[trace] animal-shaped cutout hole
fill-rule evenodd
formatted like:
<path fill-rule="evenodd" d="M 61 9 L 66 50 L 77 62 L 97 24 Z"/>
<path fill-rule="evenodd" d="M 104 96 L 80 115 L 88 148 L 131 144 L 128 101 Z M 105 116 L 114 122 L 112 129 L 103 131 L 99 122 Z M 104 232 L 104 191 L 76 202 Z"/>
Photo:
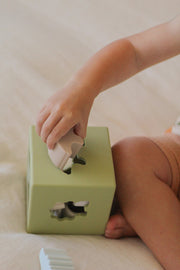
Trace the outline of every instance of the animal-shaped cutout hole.
<path fill-rule="evenodd" d="M 86 161 L 81 157 L 79 157 L 76 155 L 72 162 L 71 166 L 63 170 L 66 174 L 71 174 L 73 164 L 78 164 L 85 165 L 86 163 Z"/>
<path fill-rule="evenodd" d="M 89 201 L 79 201 L 77 202 L 69 201 L 64 203 L 62 202 L 58 202 L 50 209 L 51 217 L 56 218 L 59 220 L 63 219 L 64 218 L 68 218 L 72 219 L 76 217 L 75 216 L 79 214 L 82 215 L 87 215 L 87 212 L 85 211 L 85 207 L 89 205 Z"/>

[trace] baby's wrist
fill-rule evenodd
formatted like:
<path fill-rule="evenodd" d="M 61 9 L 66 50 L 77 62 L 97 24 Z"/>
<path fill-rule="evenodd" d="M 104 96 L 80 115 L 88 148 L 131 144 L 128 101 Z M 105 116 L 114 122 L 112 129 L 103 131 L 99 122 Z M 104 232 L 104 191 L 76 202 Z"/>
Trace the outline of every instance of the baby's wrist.
<path fill-rule="evenodd" d="M 86 96 L 86 99 L 87 97 L 89 101 L 93 102 L 96 97 L 99 93 L 100 91 L 98 86 L 95 81 L 94 81 L 92 77 L 91 79 L 86 76 L 86 78 L 83 77 L 83 74 L 76 74 L 69 82 L 70 86 L 74 88 L 79 94 L 79 95 Z"/>

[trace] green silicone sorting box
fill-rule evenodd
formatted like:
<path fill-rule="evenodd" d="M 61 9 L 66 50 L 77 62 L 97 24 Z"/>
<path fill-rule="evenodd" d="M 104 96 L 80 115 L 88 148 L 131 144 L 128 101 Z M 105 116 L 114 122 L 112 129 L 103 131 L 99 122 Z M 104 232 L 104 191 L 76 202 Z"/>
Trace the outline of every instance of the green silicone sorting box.
<path fill-rule="evenodd" d="M 48 155 L 48 150 L 46 145 L 36 133 L 34 126 L 30 126 L 29 141 L 27 183 L 27 232 L 31 233 L 50 234 L 103 234 L 109 217 L 115 190 L 115 180 L 112 156 L 109 138 L 108 128 L 104 127 L 87 127 L 87 136 L 85 140 L 85 144 L 81 149 L 78 156 L 85 160 L 86 164 L 73 164 L 71 174 L 67 174 L 54 166 Z M 51 216 L 50 209 L 58 203 L 70 202 L 88 201 L 89 203 L 85 208 L 86 214 L 78 214 L 72 218 L 66 217 L 59 219 Z"/>

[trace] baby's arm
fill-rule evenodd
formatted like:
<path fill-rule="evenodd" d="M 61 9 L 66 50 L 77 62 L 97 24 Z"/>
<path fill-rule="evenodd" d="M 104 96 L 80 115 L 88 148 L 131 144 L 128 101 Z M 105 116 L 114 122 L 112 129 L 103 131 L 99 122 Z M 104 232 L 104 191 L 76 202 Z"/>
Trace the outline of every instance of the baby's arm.
<path fill-rule="evenodd" d="M 176 55 L 180 54 L 180 15 L 171 21 L 157 26 L 147 30 L 143 32 L 132 36 L 128 38 L 133 45 L 136 51 L 138 68 L 139 71 L 160 62 Z"/>
<path fill-rule="evenodd" d="M 85 65 L 77 72 L 64 88 L 53 95 L 47 102 L 40 112 L 37 119 L 36 129 L 38 133 L 47 144 L 49 148 L 53 148 L 56 142 L 73 127 L 76 133 L 82 137 L 86 137 L 86 128 L 91 107 L 96 96 L 101 92 L 127 79 L 143 69 L 176 55 L 180 53 L 180 16 L 171 21 L 152 28 L 144 32 L 122 39 L 113 42 L 102 49 L 89 59 Z"/>
<path fill-rule="evenodd" d="M 148 67 L 174 56 L 180 53 L 180 16 L 169 22 L 156 26 L 145 31 L 120 40 L 115 41 L 105 47 L 95 54 L 87 63 L 79 73 L 80 78 L 83 74 L 84 82 L 91 82 L 93 86 L 93 90 L 98 94 L 102 91 L 127 79 L 136 73 Z"/>

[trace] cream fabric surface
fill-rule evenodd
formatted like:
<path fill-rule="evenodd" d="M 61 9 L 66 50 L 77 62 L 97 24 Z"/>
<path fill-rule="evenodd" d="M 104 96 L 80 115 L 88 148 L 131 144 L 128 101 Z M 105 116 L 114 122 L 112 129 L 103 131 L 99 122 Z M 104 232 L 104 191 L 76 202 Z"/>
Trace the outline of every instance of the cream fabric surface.
<path fill-rule="evenodd" d="M 47 98 L 63 86 L 72 75 L 93 53 L 113 40 L 127 36 L 168 20 L 176 16 L 180 6 L 179 0 L 153 0 L 149 1 L 139 0 L 134 1 L 130 0 L 52 0 L 39 0 L 35 1 L 21 0 L 0 0 L 0 124 L 1 128 L 0 137 L 0 270 L 31 270 L 40 269 L 38 257 L 39 252 L 42 247 L 48 247 L 65 248 L 72 259 L 77 270 L 115 270 L 119 269 L 128 270 L 158 270 L 162 268 L 147 247 L 137 238 L 117 240 L 107 240 L 103 236 L 37 235 L 27 234 L 25 228 L 25 184 L 27 153 L 28 131 L 29 126 L 35 123 L 36 115 Z M 180 60 L 179 56 L 148 69 L 138 74 L 122 84 L 102 93 L 95 101 L 89 119 L 89 125 L 108 126 L 112 144 L 125 136 L 140 135 L 154 135 L 159 134 L 169 127 L 179 114 L 180 110 L 179 100 L 180 100 L 179 82 Z"/>

